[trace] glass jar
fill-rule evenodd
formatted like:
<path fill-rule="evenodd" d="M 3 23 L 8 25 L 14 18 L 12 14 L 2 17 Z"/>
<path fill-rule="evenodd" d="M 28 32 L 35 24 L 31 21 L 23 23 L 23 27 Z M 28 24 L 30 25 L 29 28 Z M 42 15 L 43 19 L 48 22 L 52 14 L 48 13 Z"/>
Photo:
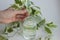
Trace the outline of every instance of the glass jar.
<path fill-rule="evenodd" d="M 32 16 L 30 16 L 26 18 L 23 24 L 23 37 L 27 40 L 35 40 L 36 32 L 36 24 L 37 24 L 34 17 Z"/>

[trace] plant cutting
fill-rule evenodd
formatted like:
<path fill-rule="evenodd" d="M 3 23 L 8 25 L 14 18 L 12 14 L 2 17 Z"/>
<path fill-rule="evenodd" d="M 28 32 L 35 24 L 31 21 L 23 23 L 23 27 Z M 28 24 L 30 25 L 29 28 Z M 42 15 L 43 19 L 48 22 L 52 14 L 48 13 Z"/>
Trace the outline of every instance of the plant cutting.
<path fill-rule="evenodd" d="M 36 30 L 39 30 L 39 28 L 43 26 L 44 27 L 44 30 L 47 33 L 48 36 L 52 35 L 52 32 L 50 28 L 55 28 L 57 26 L 52 22 L 47 23 L 45 18 L 42 18 L 41 11 L 40 11 L 40 7 L 36 6 L 32 1 L 29 0 L 15 0 L 15 4 L 14 4 L 11 7 L 14 8 L 15 10 L 22 10 L 22 9 L 26 9 L 28 11 L 29 16 L 25 18 L 25 20 L 22 21 L 16 21 L 16 22 L 9 23 L 8 26 L 5 29 L 4 31 L 3 34 L 7 35 L 7 36 L 11 36 L 11 37 L 17 33 L 18 33 L 19 30 L 22 30 L 22 31 L 20 35 L 22 35 L 26 40 L 36 40 L 35 37 L 36 36 Z M 50 40 L 50 37 L 46 37 L 45 40 Z M 38 39 L 41 40 L 41 37 Z M 11 34 L 13 35 L 11 36 Z M 23 18 L 20 18 L 23 19 Z M 21 15 L 19 14 L 19 15 Z M 25 15 L 26 16 L 26 15 Z M 14 32 L 14 33 L 13 33 Z M 13 34 L 12 33 L 13 33 Z M 8 39 L 8 38 L 7 38 Z M 0 39 L 1 40 L 1 39 Z"/>

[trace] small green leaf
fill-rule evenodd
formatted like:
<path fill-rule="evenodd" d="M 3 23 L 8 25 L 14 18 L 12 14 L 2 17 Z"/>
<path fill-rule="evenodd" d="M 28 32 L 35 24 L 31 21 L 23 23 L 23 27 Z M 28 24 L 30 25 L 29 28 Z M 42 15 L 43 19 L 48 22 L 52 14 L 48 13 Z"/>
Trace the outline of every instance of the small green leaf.
<path fill-rule="evenodd" d="M 37 15 L 39 12 L 41 15 L 41 12 L 31 7 L 31 12 L 32 10 L 31 15 Z"/>
<path fill-rule="evenodd" d="M 16 5 L 15 4 L 10 7 L 17 9 L 21 9 Z"/>
<path fill-rule="evenodd" d="M 54 24 L 53 23 L 53 22 L 52 22 L 45 24 L 49 27 L 54 28 L 57 26 Z"/>
<path fill-rule="evenodd" d="M 45 24 L 46 20 L 45 22 L 45 19 L 44 19 L 37 24 L 41 25 Z"/>
<path fill-rule="evenodd" d="M 44 19 L 37 24 L 37 30 L 40 26 L 45 24 L 45 19 Z"/>
<path fill-rule="evenodd" d="M 53 24 L 53 22 L 49 22 L 51 23 L 47 23 L 49 24 Z"/>
<path fill-rule="evenodd" d="M 17 27 L 20 27 L 19 21 L 17 24 Z"/>
<path fill-rule="evenodd" d="M 35 4 L 31 1 L 30 1 L 33 6 Z"/>
<path fill-rule="evenodd" d="M 15 3 L 19 4 L 20 3 L 19 0 L 15 0 Z"/>
<path fill-rule="evenodd" d="M 31 15 L 35 15 L 34 14 L 36 10 L 32 8 L 31 7 L 32 12 Z"/>
<path fill-rule="evenodd" d="M 19 5 L 21 6 L 23 3 L 20 1 Z"/>
<path fill-rule="evenodd" d="M 45 27 L 45 31 L 50 34 L 52 34 L 51 30 L 49 28 Z"/>
<path fill-rule="evenodd" d="M 19 24 L 15 23 L 16 24 L 12 25 L 13 28 L 17 28 L 17 25 Z"/>
<path fill-rule="evenodd" d="M 13 28 L 9 27 L 7 30 L 8 34 L 9 33 L 13 32 Z"/>
<path fill-rule="evenodd" d="M 35 15 L 40 14 L 42 13 L 39 11 L 35 11 Z"/>
<path fill-rule="evenodd" d="M 15 3 L 21 5 L 22 5 L 22 4 L 21 0 L 15 0 Z"/>

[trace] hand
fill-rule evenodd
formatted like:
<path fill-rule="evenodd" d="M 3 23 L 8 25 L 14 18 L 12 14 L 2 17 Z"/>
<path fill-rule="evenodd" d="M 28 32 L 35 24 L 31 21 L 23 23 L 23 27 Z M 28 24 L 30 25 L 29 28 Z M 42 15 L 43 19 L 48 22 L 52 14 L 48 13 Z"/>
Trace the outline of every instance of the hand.
<path fill-rule="evenodd" d="M 8 23 L 16 21 L 23 21 L 28 15 L 28 13 L 26 9 L 19 10 L 11 9 L 13 8 L 9 8 L 0 12 L 0 22 L 3 23 Z"/>

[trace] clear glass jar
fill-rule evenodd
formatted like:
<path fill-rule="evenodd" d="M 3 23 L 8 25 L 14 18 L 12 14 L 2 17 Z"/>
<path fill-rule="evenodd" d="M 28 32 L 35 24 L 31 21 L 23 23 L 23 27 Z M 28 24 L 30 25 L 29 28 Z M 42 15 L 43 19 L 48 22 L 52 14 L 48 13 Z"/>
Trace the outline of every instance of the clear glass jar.
<path fill-rule="evenodd" d="M 23 24 L 23 37 L 27 40 L 35 40 L 36 32 L 36 22 L 34 17 L 32 16 L 30 16 L 26 18 Z"/>

